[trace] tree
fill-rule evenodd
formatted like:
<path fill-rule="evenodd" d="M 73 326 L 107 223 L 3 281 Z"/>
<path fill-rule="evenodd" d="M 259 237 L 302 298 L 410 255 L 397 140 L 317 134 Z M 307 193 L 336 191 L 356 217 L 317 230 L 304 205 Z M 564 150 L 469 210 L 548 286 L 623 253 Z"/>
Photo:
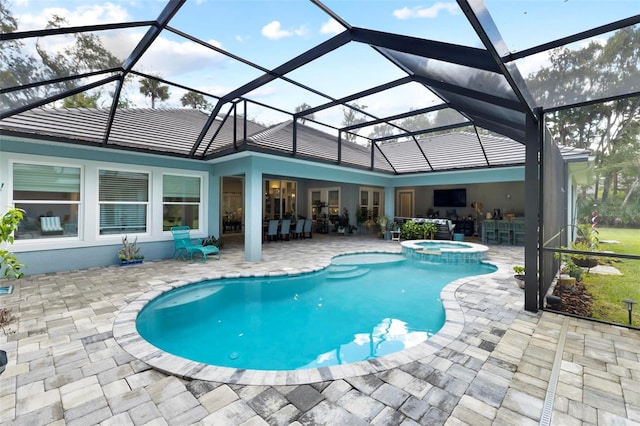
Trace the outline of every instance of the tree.
<path fill-rule="evenodd" d="M 306 103 L 302 103 L 302 104 L 298 106 L 294 109 L 296 114 L 304 111 L 311 108 L 311 105 L 310 105 Z M 312 120 L 315 118 L 313 113 L 303 115 L 299 117 L 300 121 L 304 124 L 307 119 Z"/>
<path fill-rule="evenodd" d="M 158 99 L 161 101 L 165 101 L 170 97 L 169 86 L 163 84 L 157 79 L 162 77 L 159 75 L 152 75 L 153 78 L 142 78 L 139 80 L 140 86 L 139 91 L 146 97 L 151 97 L 151 108 L 154 109 L 155 107 L 155 100 Z"/>
<path fill-rule="evenodd" d="M 98 92 L 90 95 L 83 93 L 79 93 L 75 95 L 68 97 L 63 100 L 62 107 L 65 108 L 96 108 L 98 107 L 97 103 L 102 93 Z"/>
<path fill-rule="evenodd" d="M 346 127 L 362 123 L 366 121 L 364 113 L 359 112 L 365 110 L 368 106 L 357 104 L 359 103 L 354 103 L 349 105 L 342 107 L 343 111 L 343 118 L 342 125 Z M 345 139 L 349 141 L 355 141 L 356 135 L 352 133 L 347 132 L 345 135 Z"/>
<path fill-rule="evenodd" d="M 195 109 L 210 109 L 211 105 L 205 99 L 203 95 L 192 91 L 190 91 L 181 96 L 180 100 L 183 106 L 189 106 Z"/>
<path fill-rule="evenodd" d="M 51 84 L 47 84 L 26 89 L 21 87 L 30 84 L 53 79 L 70 76 L 87 72 L 104 70 L 118 67 L 123 63 L 103 46 L 101 39 L 96 34 L 86 33 L 67 34 L 70 40 L 62 50 L 54 51 L 47 47 L 43 47 L 40 39 L 36 41 L 36 55 L 30 55 L 22 42 L 18 40 L 3 41 L 0 51 L 0 87 L 5 88 L 21 88 L 17 90 L 12 90 L 3 95 L 3 102 L 11 109 L 26 105 L 37 99 L 45 98 L 51 95 L 75 88 L 84 83 L 78 79 Z M 7 0 L 0 0 L 0 33 L 7 33 L 19 31 L 18 23 L 7 6 Z M 60 28 L 68 23 L 62 18 L 53 14 L 47 25 L 47 29 Z"/>
<path fill-rule="evenodd" d="M 578 50 L 563 48 L 555 49 L 550 56 L 550 65 L 531 76 L 530 87 L 536 99 L 542 99 L 542 104 L 561 105 L 584 101 L 593 97 L 593 93 L 606 95 L 619 93 L 619 87 L 624 84 L 625 92 L 630 93 L 640 91 L 640 28 L 629 27 L 618 31 L 604 43 L 594 42 Z M 617 192 L 617 183 L 621 178 L 626 181 L 633 182 L 627 174 L 635 168 L 621 167 L 619 153 L 639 152 L 628 145 L 637 140 L 640 130 L 637 124 L 640 119 L 640 98 L 636 97 L 558 111 L 547 115 L 548 124 L 559 144 L 589 149 L 595 154 L 596 177 L 602 177 L 602 188 L 598 188 L 601 180 L 596 178 L 595 201 L 601 193 L 601 202 L 606 204 L 612 191 Z"/>

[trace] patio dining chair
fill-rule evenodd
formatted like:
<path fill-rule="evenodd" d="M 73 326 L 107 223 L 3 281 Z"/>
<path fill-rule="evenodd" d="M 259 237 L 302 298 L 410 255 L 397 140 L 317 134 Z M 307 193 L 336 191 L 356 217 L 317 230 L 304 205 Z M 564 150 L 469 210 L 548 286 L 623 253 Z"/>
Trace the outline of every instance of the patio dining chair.
<path fill-rule="evenodd" d="M 288 242 L 290 239 L 290 230 L 291 220 L 289 219 L 282 219 L 279 234 L 279 238 L 281 241 L 286 239 Z"/>
<path fill-rule="evenodd" d="M 196 255 L 201 255 L 202 261 L 206 262 L 208 258 L 208 255 L 217 255 L 217 258 L 220 259 L 220 252 L 218 247 L 210 245 L 204 247 L 202 240 L 198 239 L 192 239 L 190 236 L 190 228 L 187 226 L 175 226 L 170 228 L 174 239 L 174 252 L 173 257 L 176 258 L 180 255 L 183 260 L 189 259 L 193 261 Z"/>
<path fill-rule="evenodd" d="M 278 230 L 279 222 L 280 221 L 276 220 L 271 219 L 273 220 L 269 220 L 268 225 L 266 237 L 266 241 L 268 242 L 273 241 L 277 241 L 278 235 Z"/>
<path fill-rule="evenodd" d="M 303 238 L 303 231 L 305 223 L 305 219 L 297 219 L 295 227 L 293 231 L 293 237 L 294 239 Z"/>
<path fill-rule="evenodd" d="M 303 238 L 312 238 L 312 228 L 313 220 L 311 219 L 306 219 L 304 224 L 303 231 Z"/>

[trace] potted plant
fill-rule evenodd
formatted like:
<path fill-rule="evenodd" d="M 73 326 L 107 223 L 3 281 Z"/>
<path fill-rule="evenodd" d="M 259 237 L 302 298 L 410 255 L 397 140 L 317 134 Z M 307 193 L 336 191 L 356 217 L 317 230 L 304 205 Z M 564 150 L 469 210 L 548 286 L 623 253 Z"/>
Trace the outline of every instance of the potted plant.
<path fill-rule="evenodd" d="M 389 239 L 388 233 L 388 229 L 387 229 L 389 222 L 389 220 L 388 216 L 384 215 L 379 217 L 378 217 L 377 221 L 379 226 L 380 226 L 381 237 L 385 239 Z"/>
<path fill-rule="evenodd" d="M 140 252 L 140 247 L 137 246 L 137 236 L 133 242 L 129 242 L 126 234 L 122 239 L 122 243 L 123 247 L 118 250 L 118 257 L 120 260 L 122 266 L 143 263 L 144 256 Z"/>
<path fill-rule="evenodd" d="M 513 266 L 515 280 L 518 287 L 524 289 L 525 285 L 525 270 L 524 266 L 516 265 L 517 266 Z"/>
<path fill-rule="evenodd" d="M 223 237 L 217 238 L 213 235 L 211 235 L 203 240 L 202 245 L 205 246 L 214 246 L 218 248 L 219 250 L 223 250 L 224 242 L 222 238 Z"/>

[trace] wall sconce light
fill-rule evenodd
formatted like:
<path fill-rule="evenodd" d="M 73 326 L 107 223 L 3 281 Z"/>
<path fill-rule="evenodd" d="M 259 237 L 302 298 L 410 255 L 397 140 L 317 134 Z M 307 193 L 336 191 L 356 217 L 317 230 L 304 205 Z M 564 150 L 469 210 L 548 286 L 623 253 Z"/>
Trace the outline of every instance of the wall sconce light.
<path fill-rule="evenodd" d="M 634 304 L 638 303 L 634 300 L 630 299 L 624 299 L 623 301 L 626 305 L 626 307 L 628 311 L 628 319 L 630 326 L 632 323 L 632 313 Z"/>
<path fill-rule="evenodd" d="M 511 194 L 506 194 L 506 198 L 509 199 L 511 199 Z"/>

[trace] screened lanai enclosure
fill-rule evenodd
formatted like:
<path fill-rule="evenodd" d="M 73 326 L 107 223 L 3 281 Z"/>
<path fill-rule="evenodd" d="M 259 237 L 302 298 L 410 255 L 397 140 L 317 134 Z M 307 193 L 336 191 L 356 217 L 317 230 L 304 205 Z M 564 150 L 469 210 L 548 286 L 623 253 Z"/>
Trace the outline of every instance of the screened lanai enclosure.
<path fill-rule="evenodd" d="M 594 147 L 577 144 L 583 109 L 597 104 L 622 116 L 638 109 L 640 89 L 640 2 L 533 1 L 381 2 L 345 1 L 173 1 L 139 0 L 131 8 L 120 2 L 65 2 L 41 10 L 29 9 L 27 3 L 0 0 L 2 35 L 0 43 L 0 127 L 4 136 L 52 141 L 59 147 L 69 145 L 198 160 L 209 162 L 241 152 L 254 152 L 324 163 L 395 176 L 525 165 L 526 269 L 541 274 L 527 274 L 525 308 L 534 311 L 544 306 L 544 297 L 559 267 L 553 253 L 572 236 L 566 229 L 573 189 L 566 187 L 567 146 L 576 147 L 584 154 Z M 173 112 L 164 116 L 150 113 L 154 109 Z"/>

